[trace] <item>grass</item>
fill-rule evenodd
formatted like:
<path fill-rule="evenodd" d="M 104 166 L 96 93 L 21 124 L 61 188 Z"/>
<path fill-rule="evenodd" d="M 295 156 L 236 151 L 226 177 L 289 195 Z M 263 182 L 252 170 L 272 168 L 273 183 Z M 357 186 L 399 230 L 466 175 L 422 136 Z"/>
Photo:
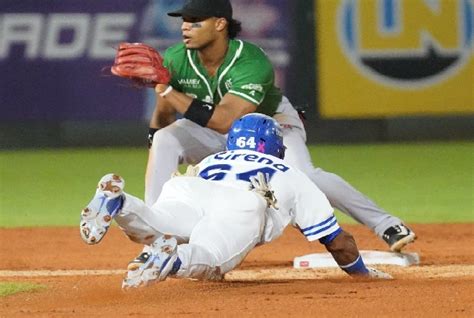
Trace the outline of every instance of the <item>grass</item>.
<path fill-rule="evenodd" d="M 37 284 L 29 283 L 16 283 L 4 282 L 0 282 L 0 297 L 3 297 L 15 294 L 22 292 L 33 292 L 45 289 L 46 287 L 47 286 Z"/>
<path fill-rule="evenodd" d="M 322 145 L 309 147 L 315 165 L 331 172 L 337 173 L 388 211 L 410 223 L 474 222 L 474 208 L 473 204 L 474 188 L 473 184 L 474 170 L 474 142 L 454 142 L 448 143 L 377 144 L 361 145 Z M 143 198 L 143 182 L 148 150 L 140 148 L 121 148 L 119 149 L 81 149 L 0 151 L 0 227 L 77 225 L 79 218 L 79 212 L 91 198 L 97 182 L 102 175 L 109 172 L 117 172 L 125 178 L 127 191 Z M 342 223 L 351 222 L 349 218 L 341 217 Z"/>
<path fill-rule="evenodd" d="M 457 143 L 427 143 L 366 145 L 336 146 L 326 146 L 318 148 L 311 148 L 311 154 L 314 162 L 326 170 L 337 173 L 392 214 L 399 216 L 408 222 L 425 223 L 474 222 L 474 142 L 459 142 Z"/>
<path fill-rule="evenodd" d="M 143 192 L 143 182 L 146 160 L 146 151 L 142 149 L 72 149 L 0 152 L 0 175 L 1 179 L 0 204 L 0 226 L 7 226 L 11 227 L 20 226 L 70 225 L 79 223 L 79 212 L 89 201 L 100 177 L 108 172 L 118 172 L 127 179 L 127 191 L 139 195 Z"/>

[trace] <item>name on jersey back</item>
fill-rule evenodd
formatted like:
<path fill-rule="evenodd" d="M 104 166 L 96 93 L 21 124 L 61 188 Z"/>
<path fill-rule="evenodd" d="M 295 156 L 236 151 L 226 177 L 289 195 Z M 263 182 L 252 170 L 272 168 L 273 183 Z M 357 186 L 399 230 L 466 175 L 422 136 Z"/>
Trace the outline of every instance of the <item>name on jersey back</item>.
<path fill-rule="evenodd" d="M 279 171 L 284 172 L 291 168 L 282 163 L 280 159 L 275 158 L 275 161 L 269 156 L 264 155 L 257 152 L 251 152 L 247 151 L 244 153 L 236 153 L 233 151 L 226 151 L 215 154 L 212 159 L 221 161 L 239 161 L 254 162 L 269 166 L 271 166 Z"/>

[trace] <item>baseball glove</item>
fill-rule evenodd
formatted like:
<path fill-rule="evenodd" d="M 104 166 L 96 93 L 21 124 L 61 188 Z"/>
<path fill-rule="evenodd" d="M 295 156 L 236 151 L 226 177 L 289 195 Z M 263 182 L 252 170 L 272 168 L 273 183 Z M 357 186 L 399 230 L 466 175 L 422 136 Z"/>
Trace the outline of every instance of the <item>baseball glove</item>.
<path fill-rule="evenodd" d="M 111 72 L 115 75 L 133 80 L 139 87 L 154 87 L 158 84 L 168 84 L 171 76 L 169 71 L 163 66 L 163 59 L 159 53 L 154 48 L 142 43 L 128 43 L 124 42 L 119 45 L 115 59 L 114 64 L 111 68 Z"/>
<path fill-rule="evenodd" d="M 258 172 L 256 176 L 252 176 L 249 178 L 250 184 L 250 190 L 255 192 L 263 197 L 267 203 L 267 207 L 272 207 L 276 210 L 278 210 L 277 204 L 277 200 L 274 194 L 274 192 L 271 188 L 268 182 L 270 178 L 267 173 L 265 176 L 262 172 Z"/>

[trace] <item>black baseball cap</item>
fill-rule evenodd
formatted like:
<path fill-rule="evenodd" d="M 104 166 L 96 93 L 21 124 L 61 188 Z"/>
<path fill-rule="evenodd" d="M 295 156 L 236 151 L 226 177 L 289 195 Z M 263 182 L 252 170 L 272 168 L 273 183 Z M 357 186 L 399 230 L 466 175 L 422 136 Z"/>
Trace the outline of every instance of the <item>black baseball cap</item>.
<path fill-rule="evenodd" d="M 230 21 L 232 18 L 233 13 L 232 6 L 229 0 L 188 0 L 180 10 L 175 11 L 167 13 L 169 16 L 176 17 L 186 16 L 193 17 L 201 18 L 214 17 L 223 17 Z"/>

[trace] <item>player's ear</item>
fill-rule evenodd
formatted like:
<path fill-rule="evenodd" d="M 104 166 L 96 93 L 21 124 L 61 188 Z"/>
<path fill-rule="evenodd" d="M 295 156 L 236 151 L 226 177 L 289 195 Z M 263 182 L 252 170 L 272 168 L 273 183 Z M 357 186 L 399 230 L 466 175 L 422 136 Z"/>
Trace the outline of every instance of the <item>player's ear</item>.
<path fill-rule="evenodd" d="M 224 18 L 218 18 L 215 23 L 216 29 L 216 30 L 220 32 L 224 30 L 227 26 L 228 25 L 228 21 Z"/>

